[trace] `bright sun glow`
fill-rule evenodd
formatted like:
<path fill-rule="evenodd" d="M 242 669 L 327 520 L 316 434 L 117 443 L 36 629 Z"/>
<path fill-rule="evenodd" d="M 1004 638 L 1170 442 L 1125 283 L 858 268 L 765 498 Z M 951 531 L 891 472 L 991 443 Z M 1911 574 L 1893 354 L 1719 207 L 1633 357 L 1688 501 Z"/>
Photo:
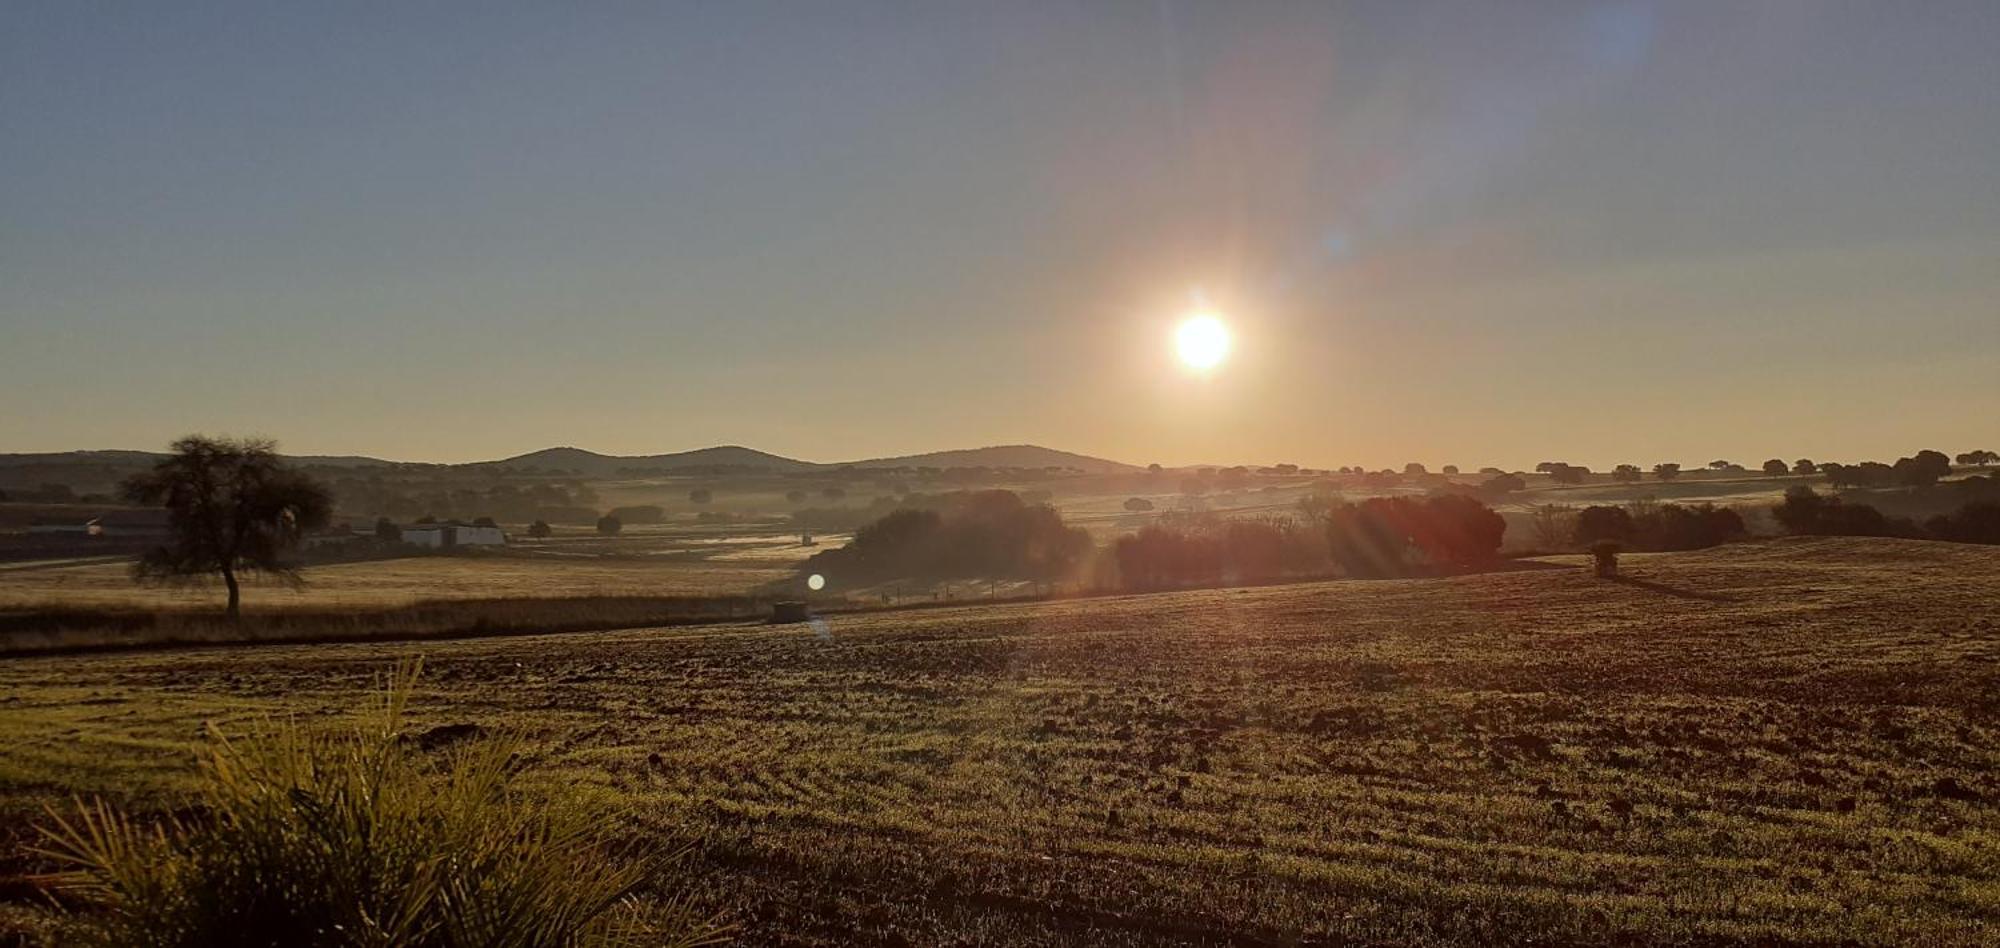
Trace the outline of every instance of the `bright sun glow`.
<path fill-rule="evenodd" d="M 1192 316 L 1180 325 L 1175 332 L 1176 350 L 1181 361 L 1190 368 L 1202 371 L 1212 369 L 1226 359 L 1231 346 L 1231 337 L 1227 326 L 1215 315 L 1205 313 Z"/>

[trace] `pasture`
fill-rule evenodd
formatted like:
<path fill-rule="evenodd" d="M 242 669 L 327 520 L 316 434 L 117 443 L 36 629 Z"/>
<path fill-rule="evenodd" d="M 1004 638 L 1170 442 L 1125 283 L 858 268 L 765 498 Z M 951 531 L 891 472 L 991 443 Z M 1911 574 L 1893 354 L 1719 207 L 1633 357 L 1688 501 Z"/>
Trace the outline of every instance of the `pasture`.
<path fill-rule="evenodd" d="M 1681 554 L 1627 556 L 1624 581 L 1592 580 L 1572 557 L 1545 561 L 1548 568 L 1435 580 L 1355 581 L 835 617 L 810 626 L 741 625 L 413 644 L 352 644 L 15 659 L 0 663 L 0 809 L 15 845 L 40 804 L 83 792 L 169 807 L 204 721 L 238 733 L 272 713 L 324 718 L 353 712 L 372 678 L 399 656 L 423 652 L 432 667 L 414 711 L 424 723 L 522 729 L 535 743 L 529 771 L 615 801 L 645 844 L 699 840 L 692 866 L 703 903 L 740 923 L 742 943 L 759 945 L 914 944 L 1992 944 L 2000 905 L 2000 549 L 1893 540 L 1776 540 Z M 32 928 L 34 914 L 17 902 L 3 916 Z"/>

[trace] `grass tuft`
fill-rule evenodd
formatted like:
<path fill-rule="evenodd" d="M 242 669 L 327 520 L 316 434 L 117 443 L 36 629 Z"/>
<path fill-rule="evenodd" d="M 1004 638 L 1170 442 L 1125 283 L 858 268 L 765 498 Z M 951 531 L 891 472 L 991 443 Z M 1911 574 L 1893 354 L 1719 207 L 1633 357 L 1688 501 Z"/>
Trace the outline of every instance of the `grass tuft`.
<path fill-rule="evenodd" d="M 641 891 L 680 854 L 623 860 L 613 844 L 611 820 L 567 799 L 527 795 L 514 787 L 521 738 L 502 734 L 431 755 L 398 735 L 422 660 L 400 662 L 363 721 L 340 730 L 309 730 L 289 721 L 252 740 L 233 740 L 216 731 L 198 755 L 198 787 L 193 805 L 161 822 L 143 823 L 103 801 L 76 801 L 67 814 L 50 807 L 39 853 L 65 868 L 44 880 L 52 891 L 86 907 L 69 918 L 68 942 L 122 946 L 483 946 L 697 945 L 714 943 L 722 933 L 677 899 L 641 898 Z"/>

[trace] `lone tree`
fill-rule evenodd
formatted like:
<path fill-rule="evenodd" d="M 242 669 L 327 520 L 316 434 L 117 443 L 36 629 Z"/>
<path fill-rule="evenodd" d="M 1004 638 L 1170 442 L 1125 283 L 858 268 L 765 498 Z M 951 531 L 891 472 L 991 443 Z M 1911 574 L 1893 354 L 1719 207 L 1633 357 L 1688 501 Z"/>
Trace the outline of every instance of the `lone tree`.
<path fill-rule="evenodd" d="M 1681 464 L 1668 462 L 1666 463 L 1658 463 L 1653 466 L 1653 471 L 1657 479 L 1661 481 L 1670 481 L 1676 479 L 1681 472 Z"/>
<path fill-rule="evenodd" d="M 1791 468 L 1782 460 L 1773 458 L 1764 462 L 1761 469 L 1766 476 L 1782 476 L 1788 473 Z"/>
<path fill-rule="evenodd" d="M 538 539 L 547 538 L 552 535 L 551 525 L 545 520 L 537 519 L 530 524 L 527 531 L 529 537 Z"/>
<path fill-rule="evenodd" d="M 235 439 L 188 436 L 173 443 L 170 454 L 150 470 L 129 478 L 123 486 L 123 496 L 134 504 L 165 507 L 170 514 L 168 543 L 144 554 L 134 567 L 134 577 L 143 582 L 198 583 L 219 573 L 227 589 L 226 615 L 232 623 L 240 618 L 240 574 L 267 573 L 293 586 L 301 582 L 297 567 L 283 558 L 303 534 L 327 524 L 333 503 L 328 490 L 306 474 L 290 467 L 275 452 L 275 442 L 262 439 Z"/>

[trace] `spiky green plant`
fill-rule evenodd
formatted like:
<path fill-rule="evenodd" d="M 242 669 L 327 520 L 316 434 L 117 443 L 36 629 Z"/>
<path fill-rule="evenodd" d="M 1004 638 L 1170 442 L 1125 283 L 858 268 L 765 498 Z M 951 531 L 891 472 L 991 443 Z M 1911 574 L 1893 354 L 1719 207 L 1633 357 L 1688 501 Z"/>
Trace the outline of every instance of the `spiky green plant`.
<path fill-rule="evenodd" d="M 197 797 L 182 815 L 147 824 L 101 801 L 77 804 L 68 816 L 51 809 L 42 853 L 66 867 L 49 882 L 92 907 L 74 917 L 76 941 L 121 946 L 274 946 L 492 948 L 641 944 L 696 945 L 714 943 L 721 933 L 678 900 L 643 902 L 637 893 L 678 855 L 617 859 L 610 820 L 562 797 L 519 791 L 512 762 L 524 745 L 516 734 L 478 740 L 436 755 L 400 738 L 403 717 L 422 665 L 419 659 L 399 664 L 366 719 L 351 728 L 325 731 L 285 723 L 254 740 L 231 740 L 218 732 L 200 754 Z"/>

